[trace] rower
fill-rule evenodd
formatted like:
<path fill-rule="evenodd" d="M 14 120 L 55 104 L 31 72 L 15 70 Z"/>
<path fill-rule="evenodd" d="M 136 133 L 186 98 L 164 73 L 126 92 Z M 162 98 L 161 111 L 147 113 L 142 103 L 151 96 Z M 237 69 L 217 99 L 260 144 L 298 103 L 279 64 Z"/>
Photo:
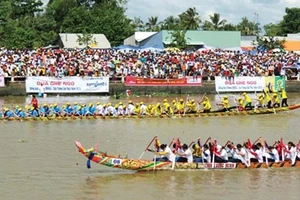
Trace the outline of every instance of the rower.
<path fill-rule="evenodd" d="M 211 105 L 209 100 L 208 97 L 205 96 L 204 99 L 201 104 L 202 104 L 203 108 L 202 113 L 209 113 L 211 110 Z"/>
<path fill-rule="evenodd" d="M 161 151 L 157 152 L 153 152 L 157 155 L 159 155 L 164 156 L 160 158 L 159 161 L 164 162 L 174 162 L 175 160 L 175 156 L 171 150 L 167 145 L 168 144 L 161 144 L 160 147 Z"/>
<path fill-rule="evenodd" d="M 173 99 L 172 104 L 172 108 L 174 113 L 178 113 L 178 111 L 177 104 L 178 104 L 175 99 L 174 101 Z"/>
<path fill-rule="evenodd" d="M 102 110 L 103 107 L 100 102 L 97 102 L 96 105 L 96 114 L 99 115 L 101 110 Z"/>
<path fill-rule="evenodd" d="M 207 144 L 204 144 L 203 146 L 202 157 L 204 162 L 210 163 L 211 161 L 211 155 L 210 150 Z"/>
<path fill-rule="evenodd" d="M 134 107 L 134 109 L 132 115 L 140 115 L 141 111 L 140 107 L 138 103 L 136 103 Z"/>
<path fill-rule="evenodd" d="M 130 115 L 134 113 L 134 105 L 132 101 L 130 100 L 128 103 L 128 108 L 127 106 L 129 114 Z"/>
<path fill-rule="evenodd" d="M 147 106 L 143 103 L 145 102 L 140 102 L 140 106 L 141 112 L 140 114 L 142 115 L 146 115 L 147 111 Z"/>
<path fill-rule="evenodd" d="M 107 114 L 107 105 L 105 104 L 104 103 L 100 111 L 99 112 L 100 115 L 102 116 L 106 116 Z"/>
<path fill-rule="evenodd" d="M 175 152 L 180 156 L 177 160 L 177 162 L 185 162 L 192 163 L 193 161 L 193 157 L 192 153 L 187 144 L 183 144 L 182 147 L 183 152 Z"/>
<path fill-rule="evenodd" d="M 50 109 L 47 104 L 43 104 L 43 105 L 40 110 L 42 115 L 46 117 L 48 117 L 50 114 Z"/>
<path fill-rule="evenodd" d="M 244 111 L 245 110 L 245 106 L 244 101 L 241 97 L 238 97 L 237 99 L 238 107 L 239 112 L 240 111 Z"/>
<path fill-rule="evenodd" d="M 189 113 L 197 113 L 197 106 L 194 99 L 190 100 L 189 100 L 187 104 L 188 109 L 187 110 L 186 112 Z"/>
<path fill-rule="evenodd" d="M 151 111 L 153 107 L 151 104 L 149 104 L 146 109 L 146 115 L 151 115 Z"/>
<path fill-rule="evenodd" d="M 255 109 L 259 108 L 264 106 L 264 95 L 263 94 L 259 94 L 258 96 L 257 94 L 257 98 L 258 100 L 255 106 Z"/>
<path fill-rule="evenodd" d="M 117 116 L 124 115 L 124 110 L 123 103 L 121 102 L 119 102 L 117 109 L 117 115 L 119 115 Z"/>
<path fill-rule="evenodd" d="M 178 105 L 177 104 L 178 114 L 183 114 L 184 113 L 185 105 L 183 99 L 180 99 Z"/>
<path fill-rule="evenodd" d="M 67 101 L 65 111 L 68 116 L 69 116 L 73 115 L 73 112 L 74 110 L 71 105 L 69 101 L 68 103 Z"/>
<path fill-rule="evenodd" d="M 202 150 L 199 143 L 195 144 L 194 143 L 192 147 L 193 151 L 192 153 L 194 162 L 202 162 Z"/>
<path fill-rule="evenodd" d="M 19 108 L 19 111 L 17 115 L 18 117 L 22 118 L 26 117 L 26 113 L 24 112 L 22 108 Z"/>
<path fill-rule="evenodd" d="M 269 89 L 268 87 L 265 87 L 263 91 L 264 95 L 264 100 L 266 104 L 267 108 L 272 108 L 272 101 L 270 96 Z"/>
<path fill-rule="evenodd" d="M 272 102 L 273 102 L 272 106 L 273 108 L 277 108 L 280 107 L 280 102 L 277 94 L 275 92 L 272 96 Z"/>
<path fill-rule="evenodd" d="M 95 115 L 96 109 L 95 105 L 94 107 L 92 103 L 89 103 L 88 111 L 86 115 L 90 115 L 91 116 Z"/>
<path fill-rule="evenodd" d="M 167 99 L 164 99 L 163 102 L 163 112 L 167 112 L 168 107 L 170 107 L 170 104 L 169 104 Z"/>
<path fill-rule="evenodd" d="M 286 92 L 283 87 L 280 87 L 280 91 L 279 89 L 278 93 L 279 91 L 282 99 L 281 103 L 281 107 L 287 107 L 288 105 L 287 100 L 287 96 Z"/>
<path fill-rule="evenodd" d="M 247 109 L 252 109 L 252 105 L 250 104 L 252 104 L 252 100 L 249 95 L 245 92 L 241 95 L 244 97 L 244 105 L 245 103 L 244 108 Z"/>
<path fill-rule="evenodd" d="M 220 106 L 222 107 L 217 111 L 220 112 L 225 112 L 229 111 L 230 106 L 229 103 L 228 96 L 224 96 L 221 100 L 221 103 L 216 105 Z"/>
<path fill-rule="evenodd" d="M 56 102 L 53 106 L 52 111 L 56 116 L 60 116 L 61 114 L 61 109 L 57 104 Z"/>
<path fill-rule="evenodd" d="M 3 117 L 6 118 L 11 118 L 15 116 L 13 112 L 7 108 L 4 108 Z"/>

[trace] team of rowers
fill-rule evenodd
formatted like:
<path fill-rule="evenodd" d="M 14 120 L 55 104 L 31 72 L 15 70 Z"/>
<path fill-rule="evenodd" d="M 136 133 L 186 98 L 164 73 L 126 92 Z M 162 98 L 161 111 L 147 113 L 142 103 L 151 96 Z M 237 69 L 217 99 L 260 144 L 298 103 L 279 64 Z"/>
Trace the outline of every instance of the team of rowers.
<path fill-rule="evenodd" d="M 296 145 L 290 141 L 285 145 L 282 139 L 276 142 L 272 145 L 268 145 L 266 141 L 261 137 L 257 139 L 254 143 L 251 143 L 249 139 L 245 142 L 241 144 L 234 145 L 233 142 L 229 141 L 224 145 L 219 144 L 216 140 L 212 141 L 210 137 L 207 139 L 205 143 L 201 143 L 201 139 L 199 138 L 188 145 L 180 142 L 179 137 L 175 140 L 173 139 L 169 145 L 161 143 L 156 137 L 154 141 L 154 150 L 148 148 L 147 150 L 161 156 L 155 160 L 157 161 L 161 161 L 190 162 L 188 163 L 197 162 L 205 162 L 209 163 L 214 162 L 218 163 L 233 162 L 241 162 L 248 166 L 249 166 L 251 162 L 255 162 L 262 163 L 287 161 L 290 160 L 294 165 L 296 161 L 300 161 L 300 139 Z"/>
<path fill-rule="evenodd" d="M 159 103 L 146 105 L 144 102 L 136 103 L 129 101 L 127 105 L 120 102 L 114 105 L 112 103 L 102 104 L 99 102 L 95 105 L 91 103 L 87 104 L 78 104 L 76 101 L 72 106 L 71 103 L 67 103 L 61 107 L 57 103 L 49 105 L 44 103 L 43 106 L 38 106 L 37 100 L 34 95 L 30 106 L 26 106 L 24 110 L 18 106 L 12 109 L 5 107 L 3 107 L 0 113 L 0 118 L 10 118 L 17 117 L 15 118 L 34 117 L 67 116 L 116 116 L 139 115 L 150 115 L 159 116 L 163 114 L 170 116 L 177 114 L 204 113 L 215 112 L 226 112 L 234 110 L 240 111 L 254 109 L 261 107 L 274 108 L 288 106 L 287 101 L 287 94 L 282 86 L 278 92 L 272 92 L 266 87 L 263 91 L 263 93 L 257 95 L 257 102 L 254 107 L 252 104 L 252 100 L 249 95 L 245 91 L 239 98 L 234 99 L 236 106 L 230 106 L 228 96 L 223 96 L 220 103 L 217 104 L 219 110 L 211 111 L 212 107 L 209 98 L 205 94 L 200 101 L 196 101 L 193 99 L 186 100 L 186 102 L 182 99 L 173 100 L 170 104 L 167 99 L 164 99 L 162 104 Z"/>

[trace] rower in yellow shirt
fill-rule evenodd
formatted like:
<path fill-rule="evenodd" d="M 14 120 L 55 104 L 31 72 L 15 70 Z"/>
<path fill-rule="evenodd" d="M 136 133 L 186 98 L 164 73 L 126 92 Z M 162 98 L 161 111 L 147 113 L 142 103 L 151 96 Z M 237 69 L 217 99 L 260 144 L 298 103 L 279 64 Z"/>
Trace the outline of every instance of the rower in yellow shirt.
<path fill-rule="evenodd" d="M 241 111 L 245 110 L 245 105 L 244 100 L 240 97 L 238 97 L 237 100 L 238 106 L 238 110 Z"/>
<path fill-rule="evenodd" d="M 163 108 L 164 112 L 166 112 L 167 113 L 170 106 L 170 105 L 167 100 L 168 99 L 164 99 L 163 101 L 164 103 L 163 104 Z"/>
<path fill-rule="evenodd" d="M 152 107 L 154 107 L 150 104 L 149 104 L 146 109 L 146 115 L 150 115 L 151 113 Z"/>
<path fill-rule="evenodd" d="M 163 111 L 161 106 L 160 103 L 158 103 L 152 108 L 151 113 L 153 115 L 158 116 L 162 114 L 162 110 Z"/>
<path fill-rule="evenodd" d="M 255 109 L 262 107 L 264 107 L 264 95 L 262 94 L 258 94 L 257 96 L 257 100 L 258 100 L 255 106 Z"/>
<path fill-rule="evenodd" d="M 196 103 L 194 99 L 190 100 L 189 100 L 187 104 L 187 111 L 185 112 L 190 113 L 196 113 L 197 111 L 197 107 Z"/>
<path fill-rule="evenodd" d="M 172 108 L 174 113 L 178 113 L 178 109 L 177 106 L 178 102 L 175 100 L 173 100 L 172 103 Z"/>
<path fill-rule="evenodd" d="M 228 96 L 224 96 L 221 101 L 222 102 L 216 105 L 221 106 L 221 108 L 217 111 L 220 112 L 225 112 L 229 111 L 230 106 L 229 103 Z"/>
<path fill-rule="evenodd" d="M 135 115 L 140 115 L 141 113 L 141 109 L 138 103 L 136 103 L 134 107 L 133 112 L 132 114 Z"/>
<path fill-rule="evenodd" d="M 272 96 L 272 102 L 273 102 L 272 106 L 273 108 L 277 108 L 280 107 L 280 101 L 278 96 L 275 92 Z"/>
<path fill-rule="evenodd" d="M 203 108 L 203 111 L 201 112 L 205 113 L 209 113 L 211 110 L 211 104 L 208 98 L 208 97 L 205 96 L 204 99 L 201 104 L 202 104 Z"/>
<path fill-rule="evenodd" d="M 177 106 L 178 112 L 179 114 L 183 114 L 184 113 L 185 105 L 183 99 L 180 99 L 178 105 Z"/>
<path fill-rule="evenodd" d="M 287 99 L 287 94 L 283 87 L 280 87 L 280 90 L 278 92 L 280 93 L 282 101 L 281 99 L 281 107 L 287 107 L 288 106 Z"/>
<path fill-rule="evenodd" d="M 250 104 L 252 104 L 252 100 L 249 95 L 245 92 L 241 95 L 245 98 L 243 100 L 245 105 L 244 106 L 245 109 L 249 108 L 247 109 L 252 109 L 252 105 Z"/>

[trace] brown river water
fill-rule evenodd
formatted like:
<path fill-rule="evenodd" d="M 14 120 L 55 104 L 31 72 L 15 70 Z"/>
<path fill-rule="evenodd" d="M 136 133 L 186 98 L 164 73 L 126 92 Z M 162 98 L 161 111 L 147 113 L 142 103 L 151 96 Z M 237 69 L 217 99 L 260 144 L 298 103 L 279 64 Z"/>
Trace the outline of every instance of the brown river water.
<path fill-rule="evenodd" d="M 241 199 L 245 200 L 260 199 L 277 199 L 298 200 L 300 196 L 300 168 L 280 169 L 251 169 L 221 170 L 150 172 L 137 173 L 109 168 L 92 163 L 92 169 L 86 169 L 86 158 L 77 152 L 74 141 L 79 141 L 88 148 L 99 142 L 100 149 L 112 154 L 122 156 L 126 154 L 131 158 L 138 158 L 153 136 L 157 135 L 162 142 L 169 143 L 173 137 L 180 137 L 182 142 L 189 143 L 199 137 L 205 140 L 210 136 L 217 139 L 222 144 L 231 139 L 236 143 L 245 141 L 248 137 L 253 141 L 261 136 L 271 143 L 283 137 L 286 142 L 290 140 L 297 142 L 300 137 L 300 109 L 290 112 L 256 116 L 242 116 L 195 118 L 167 119 L 136 119 L 68 121 L 8 122 L 0 121 L 0 127 L 1 137 L 0 142 L 2 149 L 0 156 L 0 199 L 45 200 L 90 199 L 141 199 L 145 200 L 162 199 Z M 65 96 L 57 96 L 40 99 L 40 103 L 45 102 L 50 103 L 77 102 L 94 103 L 99 101 L 104 103 L 117 101 L 108 97 L 86 96 L 71 97 Z M 13 104 L 24 105 L 31 101 L 29 97 L 0 97 L 0 103 L 9 107 Z M 147 103 L 162 102 L 163 97 L 136 97 L 129 99 L 135 102 L 143 101 Z M 289 94 L 289 104 L 300 102 L 300 94 Z M 220 97 L 216 96 L 209 96 L 213 106 Z M 152 159 L 154 155 L 145 152 L 143 158 Z M 121 99 L 125 104 L 128 99 Z M 169 101 L 175 97 L 168 97 Z M 186 95 L 178 98 L 186 98 Z M 196 96 L 199 100 L 202 96 Z"/>

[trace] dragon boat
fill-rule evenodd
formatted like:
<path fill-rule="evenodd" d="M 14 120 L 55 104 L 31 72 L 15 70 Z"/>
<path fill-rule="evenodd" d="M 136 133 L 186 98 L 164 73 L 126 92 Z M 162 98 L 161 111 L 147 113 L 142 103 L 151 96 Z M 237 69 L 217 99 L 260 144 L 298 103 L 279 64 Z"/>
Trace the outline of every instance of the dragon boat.
<path fill-rule="evenodd" d="M 75 141 L 75 144 L 81 154 L 88 158 L 87 166 L 90 168 L 90 160 L 98 164 L 103 165 L 109 167 L 122 169 L 129 170 L 141 171 L 172 170 L 192 170 L 215 169 L 230 169 L 263 168 L 281 168 L 300 167 L 300 161 L 296 161 L 293 165 L 291 161 L 276 162 L 262 163 L 256 163 L 252 162 L 248 166 L 243 163 L 234 163 L 230 162 L 224 163 L 199 163 L 193 162 L 195 163 L 179 162 L 163 162 L 150 160 L 130 159 L 126 158 L 122 158 L 118 156 L 110 156 L 105 153 L 97 151 L 93 149 L 86 150 L 79 141 Z"/>
<path fill-rule="evenodd" d="M 115 116 L 102 116 L 98 115 L 90 116 L 59 116 L 37 117 L 24 117 L 22 118 L 18 117 L 14 117 L 6 118 L 0 117 L 0 120 L 5 121 L 35 121 L 68 120 L 81 120 L 88 119 L 92 120 L 97 119 L 126 119 L 131 118 L 135 119 L 154 118 L 193 118 L 210 117 L 233 116 L 242 116 L 253 115 L 274 114 L 294 110 L 300 108 L 300 103 L 298 104 L 291 105 L 287 107 L 271 108 L 262 108 L 249 110 L 239 111 L 235 109 L 228 112 L 224 112 L 212 111 L 208 113 L 199 113 L 201 112 L 190 114 L 192 113 L 178 114 L 170 115 L 166 114 L 158 115 L 129 115 L 121 116 L 123 115 Z"/>

